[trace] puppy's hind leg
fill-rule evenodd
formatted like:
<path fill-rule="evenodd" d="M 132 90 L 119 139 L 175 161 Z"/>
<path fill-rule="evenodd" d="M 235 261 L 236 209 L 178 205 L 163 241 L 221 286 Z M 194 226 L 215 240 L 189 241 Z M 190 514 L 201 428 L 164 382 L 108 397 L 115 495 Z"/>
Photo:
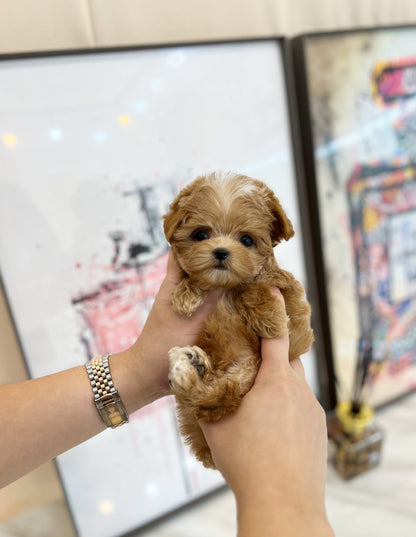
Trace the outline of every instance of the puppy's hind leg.
<path fill-rule="evenodd" d="M 169 382 L 178 404 L 178 414 L 181 433 L 197 458 L 208 468 L 215 468 L 208 445 L 199 426 L 198 420 L 215 421 L 234 412 L 238 407 L 244 394 L 250 389 L 254 381 L 259 365 L 259 357 L 250 352 L 237 363 L 233 364 L 226 370 L 213 370 L 208 355 L 200 348 L 196 346 L 179 348 L 175 347 L 169 351 L 170 363 Z"/>
<path fill-rule="evenodd" d="M 169 351 L 170 366 L 169 383 L 178 403 L 178 413 L 179 429 L 181 434 L 195 456 L 206 468 L 215 468 L 209 447 L 197 420 L 198 410 L 199 405 L 207 400 L 207 388 L 203 380 L 208 381 L 212 379 L 211 367 L 207 354 L 197 346 L 188 346 L 183 348 L 175 347 Z"/>
<path fill-rule="evenodd" d="M 311 320 L 311 308 L 305 297 L 305 292 L 303 286 L 296 280 L 292 277 L 289 285 L 280 288 L 284 297 L 286 309 L 289 319 L 288 325 L 290 338 L 289 357 L 291 359 L 297 358 L 309 350 L 314 340 L 313 331 L 310 324 Z"/>
<path fill-rule="evenodd" d="M 184 439 L 185 443 L 189 446 L 191 451 L 198 460 L 207 468 L 211 468 L 215 469 L 215 465 L 213 461 L 210 449 L 199 424 L 194 414 L 189 408 L 179 404 L 177 410 L 180 433 Z"/>

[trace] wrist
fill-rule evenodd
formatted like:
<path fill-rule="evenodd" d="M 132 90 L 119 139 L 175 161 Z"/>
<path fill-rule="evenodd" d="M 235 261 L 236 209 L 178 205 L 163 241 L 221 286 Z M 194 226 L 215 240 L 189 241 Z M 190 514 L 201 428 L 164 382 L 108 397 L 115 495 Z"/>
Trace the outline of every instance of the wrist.
<path fill-rule="evenodd" d="M 139 349 L 133 347 L 111 356 L 110 361 L 110 365 L 114 383 L 125 406 L 128 414 L 130 414 L 151 403 L 165 394 L 155 377 L 154 368 L 148 367 L 148 362 L 142 357 Z"/>
<path fill-rule="evenodd" d="M 265 490 L 260 495 L 252 494 L 248 491 L 237 497 L 238 537 L 256 537 L 260 534 L 264 537 L 283 535 L 287 537 L 335 537 L 327 518 L 324 505 L 320 508 L 312 507 L 305 501 L 292 502 L 280 494 L 276 494 L 270 491 Z"/>

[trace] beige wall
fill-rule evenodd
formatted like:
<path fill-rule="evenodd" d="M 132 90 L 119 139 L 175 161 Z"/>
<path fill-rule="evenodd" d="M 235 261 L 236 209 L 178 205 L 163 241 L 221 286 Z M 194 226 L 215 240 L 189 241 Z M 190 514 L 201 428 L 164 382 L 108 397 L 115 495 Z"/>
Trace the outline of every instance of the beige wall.
<path fill-rule="evenodd" d="M 5 52 L 146 43 L 209 39 L 215 38 L 261 36 L 273 34 L 291 35 L 308 31 L 351 27 L 408 23 L 416 22 L 416 6 L 413 0 L 204 0 L 0 0 L 0 52 Z"/>
<path fill-rule="evenodd" d="M 416 0 L 197 0 L 0 0 L 0 53 L 69 48 L 190 41 L 210 39 L 240 37 L 256 37 L 272 35 L 291 35 L 311 31 L 380 25 L 416 23 Z M 0 492 L 0 520 L 13 515 L 19 511 L 59 497 L 61 493 L 52 464 L 47 465 Z M 0 384 L 24 379 L 26 374 L 3 296 L 0 291 Z"/>

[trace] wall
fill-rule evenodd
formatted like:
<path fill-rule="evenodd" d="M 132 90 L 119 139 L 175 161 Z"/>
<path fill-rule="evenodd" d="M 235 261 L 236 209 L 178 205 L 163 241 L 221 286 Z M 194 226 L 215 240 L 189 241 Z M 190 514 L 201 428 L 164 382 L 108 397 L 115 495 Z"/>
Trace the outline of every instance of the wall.
<path fill-rule="evenodd" d="M 416 21 L 416 7 L 413 0 L 340 0 L 228 0 L 178 0 L 174 2 L 170 0 L 35 0 L 2 0 L 0 4 L 0 52 L 4 52 L 147 43 L 209 39 L 218 38 L 260 36 L 275 34 L 291 35 L 308 31 L 365 26 L 410 23 Z"/>

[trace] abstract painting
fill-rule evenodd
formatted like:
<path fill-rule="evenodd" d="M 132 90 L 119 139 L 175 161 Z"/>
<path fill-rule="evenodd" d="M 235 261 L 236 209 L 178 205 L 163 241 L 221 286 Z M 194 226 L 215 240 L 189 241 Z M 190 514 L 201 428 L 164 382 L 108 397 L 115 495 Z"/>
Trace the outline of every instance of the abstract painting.
<path fill-rule="evenodd" d="M 366 373 L 361 378 L 363 395 L 374 407 L 384 404 L 416 389 L 416 79 L 416 27 L 402 27 L 308 35 L 296 39 L 294 46 L 304 139 L 304 149 L 311 195 L 316 207 L 316 232 L 320 238 L 322 258 L 322 293 L 326 293 L 330 336 L 338 386 L 338 397 L 343 399 L 352 397 L 357 377 L 356 365 L 367 362 Z"/>

